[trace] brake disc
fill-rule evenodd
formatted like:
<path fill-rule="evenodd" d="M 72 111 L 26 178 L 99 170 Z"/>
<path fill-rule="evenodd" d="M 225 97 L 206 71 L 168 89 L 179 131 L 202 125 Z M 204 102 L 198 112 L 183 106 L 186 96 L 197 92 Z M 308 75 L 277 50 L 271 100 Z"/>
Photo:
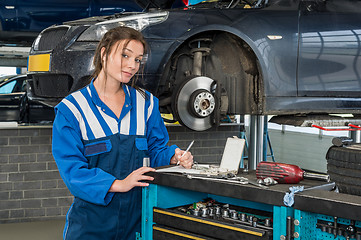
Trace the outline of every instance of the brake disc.
<path fill-rule="evenodd" d="M 214 96 L 213 96 L 211 87 L 214 81 L 210 78 L 203 76 L 197 76 L 190 79 L 183 84 L 178 91 L 175 101 L 175 108 L 178 119 L 182 124 L 191 129 L 197 131 L 203 131 L 208 129 L 212 127 L 212 120 L 211 115 L 216 107 L 216 102 Z"/>

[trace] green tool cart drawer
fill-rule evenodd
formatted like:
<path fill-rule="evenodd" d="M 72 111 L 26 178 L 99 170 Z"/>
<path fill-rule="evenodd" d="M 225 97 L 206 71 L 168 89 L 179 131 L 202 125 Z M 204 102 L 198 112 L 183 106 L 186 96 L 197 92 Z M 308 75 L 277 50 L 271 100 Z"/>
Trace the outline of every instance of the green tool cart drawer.
<path fill-rule="evenodd" d="M 268 240 L 272 239 L 272 228 L 262 228 L 258 226 L 254 227 L 246 223 L 241 223 L 241 221 L 232 221 L 230 218 L 225 220 L 223 219 L 221 220 L 190 215 L 173 209 L 164 209 L 155 207 L 153 210 L 153 222 L 157 224 L 180 230 L 189 233 L 197 234 L 208 237 L 225 240 L 237 239 L 258 240 Z"/>

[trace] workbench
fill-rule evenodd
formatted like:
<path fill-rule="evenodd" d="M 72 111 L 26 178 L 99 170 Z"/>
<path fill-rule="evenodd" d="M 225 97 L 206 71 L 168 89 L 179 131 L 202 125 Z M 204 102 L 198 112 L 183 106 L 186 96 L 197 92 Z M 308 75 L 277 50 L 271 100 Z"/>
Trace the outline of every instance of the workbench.
<path fill-rule="evenodd" d="M 277 184 L 265 189 L 249 184 L 241 184 L 199 179 L 190 179 L 180 173 L 151 172 L 155 180 L 147 187 L 143 188 L 142 207 L 142 227 L 141 236 L 137 237 L 142 240 L 161 239 L 263 239 L 283 240 L 293 239 L 297 240 L 330 239 L 361 239 L 361 196 L 343 194 L 332 191 L 316 190 L 306 190 L 307 188 L 325 184 L 325 182 L 312 180 L 304 180 L 297 184 Z M 241 208 L 251 215 L 253 210 L 258 218 L 262 218 L 261 214 L 272 220 L 272 227 L 265 227 L 258 224 L 244 225 L 238 221 L 234 223 L 230 221 L 222 222 L 208 218 L 177 212 L 177 207 L 189 205 L 204 199 L 212 199 L 218 202 Z M 283 203 L 283 199 L 290 187 L 303 185 L 305 190 L 294 195 L 294 203 L 290 208 Z M 241 172 L 238 176 L 245 177 L 252 181 L 256 181 L 255 172 L 251 171 L 246 173 Z"/>

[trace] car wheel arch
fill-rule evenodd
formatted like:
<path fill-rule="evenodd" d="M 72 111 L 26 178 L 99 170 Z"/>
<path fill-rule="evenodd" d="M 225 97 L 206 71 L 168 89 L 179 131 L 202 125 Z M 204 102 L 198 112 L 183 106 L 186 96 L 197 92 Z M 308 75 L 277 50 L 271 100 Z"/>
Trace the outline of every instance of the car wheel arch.
<path fill-rule="evenodd" d="M 173 73 L 178 70 L 177 62 L 181 55 L 187 54 L 190 50 L 188 44 L 197 39 L 205 39 L 211 36 L 216 42 L 212 47 L 213 54 L 218 55 L 214 57 L 213 61 L 210 65 L 217 65 L 216 69 L 212 71 L 207 70 L 201 74 L 207 77 L 215 78 L 219 78 L 219 74 L 226 75 L 235 79 L 240 82 L 237 86 L 241 93 L 232 93 L 230 98 L 234 98 L 234 94 L 240 94 L 242 99 L 229 110 L 233 114 L 258 114 L 262 112 L 264 90 L 261 66 L 255 52 L 246 42 L 238 36 L 232 33 L 221 31 L 210 31 L 199 33 L 187 39 L 174 50 L 163 66 L 161 85 L 157 95 L 164 99 L 170 96 L 178 86 L 183 84 L 183 81 L 193 74 L 192 72 L 187 73 L 185 69 L 180 69 L 181 73 Z M 189 60 L 185 60 L 180 64 L 187 68 L 191 68 L 190 59 L 188 55 Z M 235 70 L 239 67 L 243 69 L 244 73 L 233 77 Z M 228 86 L 229 90 L 233 86 Z M 231 42 L 231 48 L 228 47 Z M 206 68 L 211 69 L 207 65 Z M 182 73 L 184 76 L 182 80 Z"/>

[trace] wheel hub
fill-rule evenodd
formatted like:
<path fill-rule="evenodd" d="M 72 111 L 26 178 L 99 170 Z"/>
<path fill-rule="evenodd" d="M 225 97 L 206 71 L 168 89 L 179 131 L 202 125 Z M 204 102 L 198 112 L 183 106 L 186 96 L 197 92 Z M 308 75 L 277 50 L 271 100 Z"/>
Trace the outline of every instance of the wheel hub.
<path fill-rule="evenodd" d="M 193 94 L 195 98 L 191 97 L 190 102 L 190 106 L 194 114 L 199 117 L 206 117 L 208 116 L 214 111 L 215 107 L 215 100 L 213 96 L 209 91 L 205 90 L 199 90 Z"/>

